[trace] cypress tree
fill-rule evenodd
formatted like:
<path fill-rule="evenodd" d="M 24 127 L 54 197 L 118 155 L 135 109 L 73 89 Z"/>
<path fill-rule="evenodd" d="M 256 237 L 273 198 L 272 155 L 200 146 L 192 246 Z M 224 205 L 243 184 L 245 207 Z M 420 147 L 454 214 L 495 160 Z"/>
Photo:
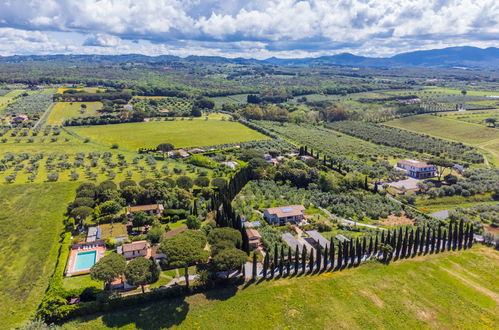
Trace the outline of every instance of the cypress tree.
<path fill-rule="evenodd" d="M 426 229 L 424 226 L 421 232 L 420 241 L 419 251 L 418 249 L 419 254 L 422 254 L 424 252 L 424 248 L 426 233 Z"/>
<path fill-rule="evenodd" d="M 256 253 L 253 253 L 253 257 L 252 274 L 252 280 L 255 281 L 257 276 L 257 260 Z"/>
<path fill-rule="evenodd" d="M 306 270 L 306 263 L 307 253 L 307 249 L 305 245 L 303 245 L 302 253 L 301 258 L 302 256 L 302 274 L 304 274 Z"/>
<path fill-rule="evenodd" d="M 311 273 L 313 272 L 314 260 L 314 249 L 311 249 L 310 251 L 309 268 L 309 272 Z"/>
<path fill-rule="evenodd" d="M 297 244 L 295 251 L 295 258 L 294 271 L 294 275 L 296 276 L 298 271 L 299 265 L 299 253 L 298 246 Z"/>
<path fill-rule="evenodd" d="M 349 266 L 348 265 L 349 259 L 349 251 L 350 253 L 349 246 L 350 242 L 345 241 L 343 244 L 343 262 L 345 267 Z"/>
<path fill-rule="evenodd" d="M 456 249 L 458 246 L 458 225 L 457 222 L 454 226 L 453 241 L 453 249 Z"/>
<path fill-rule="evenodd" d="M 362 254 L 363 256 L 362 250 L 362 246 L 360 242 L 361 241 L 357 241 L 357 263 L 359 266 L 362 260 Z M 365 240 L 365 237 L 364 238 Z M 364 242 L 365 244 L 365 241 Z"/>
<path fill-rule="evenodd" d="M 394 230 L 391 237 L 391 243 L 390 245 L 392 246 L 394 253 L 393 251 L 393 255 L 395 255 L 396 243 L 396 230 Z"/>
<path fill-rule="evenodd" d="M 366 238 L 364 235 L 363 240 L 362 249 L 361 253 L 362 255 L 366 254 L 367 246 Z"/>
<path fill-rule="evenodd" d="M 269 255 L 268 251 L 265 255 L 264 259 L 263 268 L 263 276 L 265 279 L 267 275 L 267 271 L 269 267 Z"/>
<path fill-rule="evenodd" d="M 286 265 L 287 267 L 287 275 L 289 278 L 291 270 L 292 256 L 291 248 L 289 246 L 288 249 L 288 256 Z"/>
<path fill-rule="evenodd" d="M 431 232 L 429 227 L 426 231 L 425 248 L 424 254 L 425 253 L 426 255 L 429 251 L 430 246 L 431 242 L 431 238 L 430 236 Z"/>
<path fill-rule="evenodd" d="M 431 253 L 434 253 L 435 249 L 436 241 L 436 233 L 435 229 L 432 228 L 431 233 Z"/>
<path fill-rule="evenodd" d="M 447 236 L 447 249 L 450 250 L 451 250 L 452 246 L 452 240 L 453 226 L 451 221 L 449 224 L 449 226 Z"/>
<path fill-rule="evenodd" d="M 274 273 L 275 269 L 279 267 L 279 254 L 278 245 L 277 243 L 275 244 L 274 255 L 273 268 L 272 272 L 272 276 L 274 276 Z"/>
<path fill-rule="evenodd" d="M 469 228 L 469 233 L 468 240 L 467 245 L 468 243 L 468 248 L 471 248 L 473 244 L 474 240 L 474 228 L 472 223 L 470 223 Z"/>
<path fill-rule="evenodd" d="M 397 237 L 396 250 L 396 254 L 397 258 L 400 258 L 401 256 L 402 243 L 403 237 L 402 229 L 400 226 Z"/>
<path fill-rule="evenodd" d="M 439 226 L 437 230 L 437 238 L 436 249 L 436 253 L 439 253 L 441 251 L 441 247 L 442 231 L 441 226 Z"/>
<path fill-rule="evenodd" d="M 337 263 L 337 267 L 339 270 L 342 266 L 343 264 L 343 247 L 342 242 L 339 242 L 338 247 L 338 254 Z"/>
<path fill-rule="evenodd" d="M 420 229 L 418 226 L 414 235 L 414 241 L 412 254 L 415 255 L 416 255 L 418 250 L 419 250 L 419 245 L 420 233 Z"/>
<path fill-rule="evenodd" d="M 328 256 L 328 249 L 327 244 L 324 250 L 323 259 L 323 271 L 326 271 L 327 270 L 328 258 L 329 254 Z"/>
<path fill-rule="evenodd" d="M 373 253 L 374 249 L 373 248 L 373 238 L 371 235 L 368 249 L 368 252 L 367 252 L 369 255 Z"/>
<path fill-rule="evenodd" d="M 385 239 L 384 237 L 384 241 L 382 236 L 382 244 L 391 244 L 391 230 L 388 230 L 386 237 Z"/>
<path fill-rule="evenodd" d="M 333 242 L 331 237 L 330 252 L 330 257 L 331 263 L 330 268 L 331 270 L 334 269 L 335 252 L 335 244 L 334 246 Z"/>
<path fill-rule="evenodd" d="M 464 227 L 464 223 L 462 219 L 461 220 L 459 224 L 458 239 L 458 249 L 462 249 L 463 242 L 464 236 L 464 231 L 463 233 Z"/>
<path fill-rule="evenodd" d="M 355 261 L 355 254 L 356 256 L 355 250 L 355 246 L 354 241 L 351 241 L 350 244 L 350 249 L 349 253 L 350 259 L 350 265 L 353 266 Z M 355 243 L 357 243 L 357 239 L 356 238 Z"/>
<path fill-rule="evenodd" d="M 319 272 L 320 272 L 321 267 L 322 263 L 322 254 L 321 247 L 322 246 L 318 245 L 316 251 L 316 271 Z"/>
<path fill-rule="evenodd" d="M 281 250 L 278 266 L 279 264 L 279 276 L 281 277 L 283 276 L 284 264 L 284 252 L 282 247 Z"/>
<path fill-rule="evenodd" d="M 405 258 L 407 254 L 408 240 L 409 240 L 408 233 L 408 227 L 406 227 L 403 240 L 402 242 L 401 255 L 402 258 Z"/>
<path fill-rule="evenodd" d="M 377 255 L 379 245 L 378 242 L 378 235 L 376 234 L 374 246 L 374 255 Z M 382 238 L 383 236 L 383 231 L 382 233 Z"/>
<path fill-rule="evenodd" d="M 414 245 L 414 230 L 411 228 L 409 235 L 408 248 L 406 256 L 408 258 L 412 256 Z"/>

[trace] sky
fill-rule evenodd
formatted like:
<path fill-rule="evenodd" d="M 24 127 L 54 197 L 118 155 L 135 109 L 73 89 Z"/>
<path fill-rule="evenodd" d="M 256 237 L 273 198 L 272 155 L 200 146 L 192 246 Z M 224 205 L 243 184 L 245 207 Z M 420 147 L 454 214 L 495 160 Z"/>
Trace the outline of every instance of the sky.
<path fill-rule="evenodd" d="M 305 1 L 283 0 L 51 0 L 0 0 L 0 55 L 63 54 L 114 54 L 175 55 L 181 56 L 196 55 L 215 55 L 228 57 L 265 58 L 274 56 L 283 58 L 300 57 L 313 57 L 348 52 L 358 55 L 381 57 L 390 56 L 403 52 L 456 46 L 499 47 L 499 0 L 313 0 Z"/>

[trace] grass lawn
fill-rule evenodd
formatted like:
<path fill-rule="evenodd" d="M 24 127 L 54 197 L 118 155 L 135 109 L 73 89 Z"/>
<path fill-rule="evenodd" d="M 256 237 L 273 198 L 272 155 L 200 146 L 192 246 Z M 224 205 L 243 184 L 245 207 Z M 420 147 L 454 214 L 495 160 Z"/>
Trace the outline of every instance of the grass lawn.
<path fill-rule="evenodd" d="M 451 252 L 395 262 L 388 266 L 374 263 L 346 271 L 296 279 L 286 279 L 266 282 L 246 288 L 229 287 L 225 289 L 187 297 L 154 302 L 104 315 L 92 315 L 64 324 L 65 329 L 96 329 L 113 328 L 136 329 L 157 329 L 171 327 L 186 329 L 219 329 L 229 325 L 233 328 L 285 329 L 324 328 L 370 329 L 379 328 L 399 329 L 450 328 L 489 329 L 497 327 L 499 285 L 497 278 L 499 263 L 499 253 L 489 248 L 478 246 L 463 252 Z"/>
<path fill-rule="evenodd" d="M 141 123 L 131 123 L 102 126 L 78 127 L 71 127 L 69 130 L 81 136 L 106 145 L 118 144 L 122 148 L 135 151 L 142 147 L 154 148 L 161 143 L 172 143 L 175 147 L 180 148 L 199 146 L 205 146 L 267 139 L 267 137 L 241 124 L 236 122 L 216 120 L 196 120 L 192 121 L 186 120 L 182 121 L 179 120 L 175 121 L 156 121 Z"/>
<path fill-rule="evenodd" d="M 63 280 L 63 286 L 67 289 L 79 289 L 83 287 L 95 287 L 99 289 L 103 289 L 103 282 L 97 281 L 92 280 L 89 274 L 85 274 L 87 275 L 82 275 L 70 277 L 65 277 Z"/>
<path fill-rule="evenodd" d="M 102 108 L 102 102 L 57 102 L 52 109 L 46 123 L 48 125 L 61 125 L 67 119 L 74 117 L 82 117 L 95 116 L 98 110 Z M 82 112 L 81 105 L 85 105 L 88 107 Z"/>
<path fill-rule="evenodd" d="M 0 244 L 0 273 L 3 279 L 0 283 L 0 313 L 1 327 L 7 329 L 19 326 L 33 315 L 44 294 L 57 259 L 60 238 L 59 234 L 63 231 L 63 216 L 68 202 L 74 198 L 76 183 L 54 183 L 52 184 L 34 184 L 0 185 Z"/>
<path fill-rule="evenodd" d="M 431 91 L 437 93 L 452 95 L 457 95 L 462 96 L 461 90 L 449 88 L 432 86 L 429 86 L 424 89 L 427 91 Z M 466 89 L 467 93 L 466 92 L 466 96 L 484 96 L 499 95 L 499 91 L 484 91 L 472 90 Z"/>

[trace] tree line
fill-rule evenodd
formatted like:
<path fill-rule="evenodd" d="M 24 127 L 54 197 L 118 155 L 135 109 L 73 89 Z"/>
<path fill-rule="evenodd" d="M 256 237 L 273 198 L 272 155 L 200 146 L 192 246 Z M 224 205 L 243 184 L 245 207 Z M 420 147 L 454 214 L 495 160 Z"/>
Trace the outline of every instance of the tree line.
<path fill-rule="evenodd" d="M 358 266 L 362 261 L 374 256 L 384 263 L 388 263 L 392 260 L 407 258 L 412 258 L 418 255 L 438 253 L 445 251 L 467 249 L 473 245 L 473 225 L 461 222 L 450 222 L 447 228 L 440 226 L 438 228 L 420 227 L 416 229 L 408 227 L 385 231 L 369 238 L 364 237 L 349 241 L 337 242 L 331 237 L 329 244 L 322 248 L 319 244 L 316 249 L 307 250 L 306 246 L 303 246 L 301 252 L 297 246 L 293 252 L 290 247 L 286 248 L 277 245 L 272 251 L 268 251 L 264 258 L 262 273 L 262 278 L 273 278 L 277 272 L 281 278 L 284 274 L 288 276 L 316 272 L 340 270 L 346 267 Z M 255 281 L 258 275 L 256 258 L 254 258 L 252 277 Z"/>

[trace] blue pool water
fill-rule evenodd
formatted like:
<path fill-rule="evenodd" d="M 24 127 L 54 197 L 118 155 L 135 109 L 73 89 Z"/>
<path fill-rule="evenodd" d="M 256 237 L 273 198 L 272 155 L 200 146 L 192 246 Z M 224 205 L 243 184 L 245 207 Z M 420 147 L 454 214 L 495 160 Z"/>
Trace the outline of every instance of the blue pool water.
<path fill-rule="evenodd" d="M 96 255 L 97 251 L 93 251 L 81 252 L 77 254 L 76 259 L 75 265 L 73 271 L 79 271 L 89 269 L 95 264 L 96 260 Z"/>

